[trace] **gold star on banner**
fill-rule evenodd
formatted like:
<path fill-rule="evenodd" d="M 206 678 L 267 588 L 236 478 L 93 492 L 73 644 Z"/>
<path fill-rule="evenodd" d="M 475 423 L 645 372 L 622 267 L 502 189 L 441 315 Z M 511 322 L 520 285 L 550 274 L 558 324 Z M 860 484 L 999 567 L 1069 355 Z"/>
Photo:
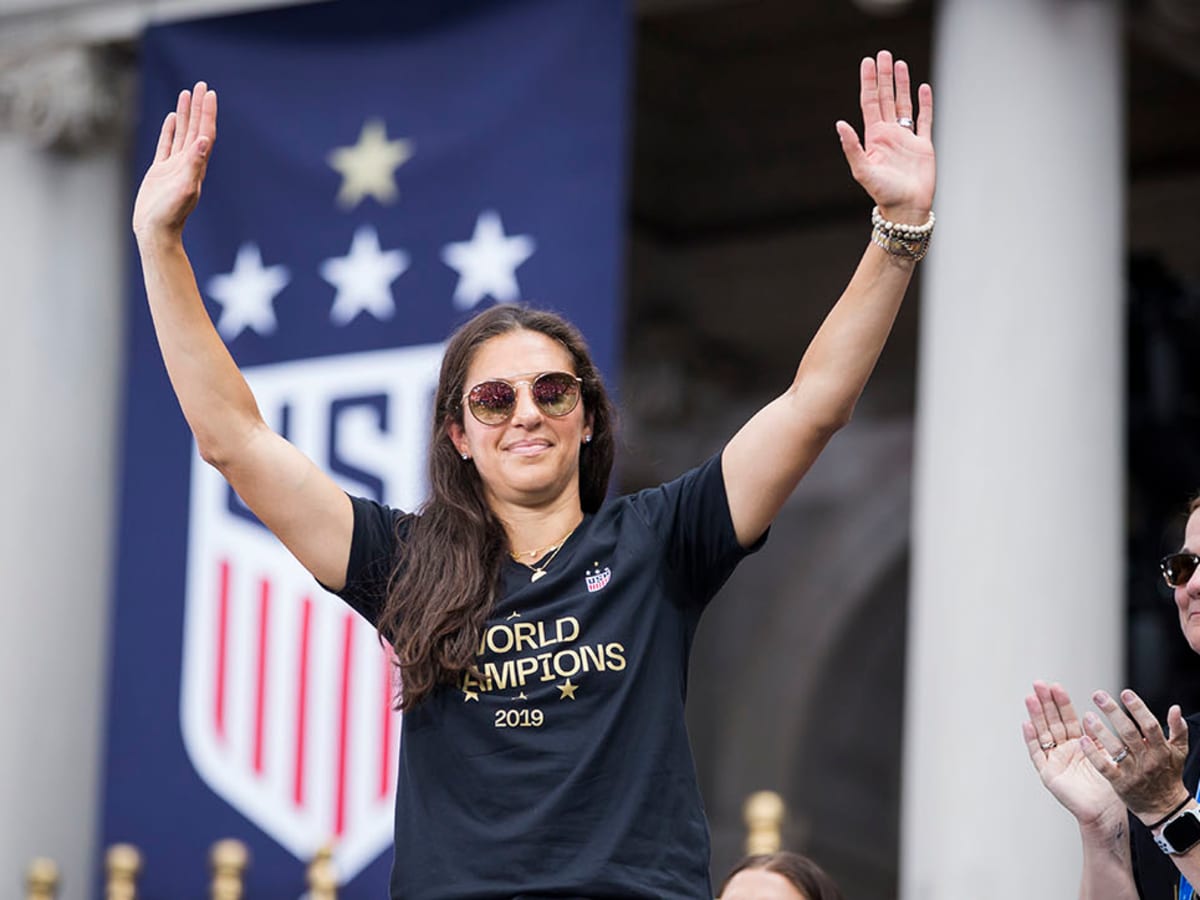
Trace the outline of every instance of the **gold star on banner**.
<path fill-rule="evenodd" d="M 510 620 L 514 618 L 520 617 L 520 613 L 516 611 L 513 611 L 507 618 L 507 620 Z"/>
<path fill-rule="evenodd" d="M 465 688 L 463 690 L 465 696 L 464 698 L 464 702 L 470 701 L 474 701 L 478 702 L 479 698 L 478 693 Z"/>
<path fill-rule="evenodd" d="M 381 203 L 394 203 L 398 195 L 395 179 L 395 170 L 413 156 L 413 142 L 405 139 L 387 140 L 384 122 L 379 119 L 371 119 L 364 123 L 358 142 L 354 146 L 336 148 L 328 156 L 328 163 L 343 176 L 343 181 L 337 199 L 339 204 L 345 208 L 353 208 L 367 196 L 373 196 Z"/>
<path fill-rule="evenodd" d="M 521 700 L 526 700 L 528 699 L 525 693 L 522 691 L 517 697 L 516 699 Z"/>
<path fill-rule="evenodd" d="M 573 685 L 569 677 L 562 685 L 556 685 L 560 691 L 560 700 L 568 698 L 574 700 L 578 685 Z"/>

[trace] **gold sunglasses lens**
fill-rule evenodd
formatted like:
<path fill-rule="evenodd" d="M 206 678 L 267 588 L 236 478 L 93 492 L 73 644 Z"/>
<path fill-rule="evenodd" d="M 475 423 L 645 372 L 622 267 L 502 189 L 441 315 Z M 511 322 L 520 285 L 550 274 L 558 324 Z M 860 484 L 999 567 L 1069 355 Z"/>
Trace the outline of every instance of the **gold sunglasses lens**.
<path fill-rule="evenodd" d="M 532 384 L 533 398 L 540 409 L 547 415 L 559 417 L 569 414 L 577 406 L 580 396 L 580 384 L 576 377 L 564 372 L 551 372 L 539 376 Z"/>
<path fill-rule="evenodd" d="M 483 424 L 494 425 L 506 421 L 512 414 L 515 408 L 516 394 L 513 386 L 503 381 L 487 381 L 473 386 L 468 395 L 468 405 L 473 416 Z"/>
<path fill-rule="evenodd" d="M 1159 563 L 1166 583 L 1173 587 L 1179 587 L 1185 585 L 1191 578 L 1200 562 L 1200 557 L 1194 554 L 1179 553 L 1166 556 Z"/>

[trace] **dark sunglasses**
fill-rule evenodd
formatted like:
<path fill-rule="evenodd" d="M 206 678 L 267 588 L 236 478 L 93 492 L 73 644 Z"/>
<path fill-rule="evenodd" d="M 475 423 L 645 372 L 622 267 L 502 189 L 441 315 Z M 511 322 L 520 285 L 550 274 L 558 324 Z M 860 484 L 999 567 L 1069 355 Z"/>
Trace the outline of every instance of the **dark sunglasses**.
<path fill-rule="evenodd" d="M 541 412 L 552 417 L 566 416 L 576 408 L 580 400 L 582 379 L 566 372 L 543 372 L 530 379 L 511 382 L 503 379 L 493 379 L 474 385 L 464 395 L 464 400 L 474 418 L 484 425 L 498 425 L 508 421 L 515 412 L 517 401 L 517 388 L 523 384 L 529 387 L 533 401 Z"/>
<path fill-rule="evenodd" d="M 1159 564 L 1165 581 L 1172 588 L 1185 586 L 1191 578 L 1200 563 L 1200 556 L 1193 553 L 1181 552 L 1162 557 Z"/>

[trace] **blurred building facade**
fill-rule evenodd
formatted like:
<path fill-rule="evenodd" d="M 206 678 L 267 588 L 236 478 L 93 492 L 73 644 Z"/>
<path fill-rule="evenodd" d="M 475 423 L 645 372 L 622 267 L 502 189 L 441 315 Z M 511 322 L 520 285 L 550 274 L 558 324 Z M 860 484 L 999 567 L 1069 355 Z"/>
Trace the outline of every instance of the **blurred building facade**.
<path fill-rule="evenodd" d="M 1200 409 L 1186 342 L 1199 323 L 1200 263 L 1187 223 L 1200 202 L 1200 123 L 1188 113 L 1200 74 L 1200 19 L 1184 3 L 1065 0 L 825 3 L 791 0 L 641 0 L 637 28 L 623 407 L 622 488 L 660 482 L 714 451 L 755 409 L 788 384 L 805 345 L 866 245 L 869 202 L 846 173 L 832 123 L 857 120 L 857 59 L 888 46 L 937 88 L 938 234 L 860 409 L 781 514 L 766 549 L 732 579 L 703 624 L 693 656 L 689 722 L 714 836 L 713 871 L 719 875 L 740 853 L 742 800 L 755 789 L 775 788 L 788 800 L 787 844 L 817 856 L 855 898 L 1058 897 L 1074 891 L 1079 852 L 1071 821 L 1038 786 L 1020 741 L 1021 698 L 1033 677 L 1060 678 L 1079 695 L 1131 682 L 1156 704 L 1200 698 L 1170 612 L 1145 569 L 1164 548 L 1166 518 L 1200 482 L 1194 433 Z M 0 566 L 7 588 L 0 628 L 0 705 L 11 739 L 0 744 L 0 878 L 15 878 L 32 855 L 56 856 L 72 895 L 93 872 L 103 716 L 123 330 L 129 283 L 130 144 L 138 33 L 150 21 L 282 4 L 229 1 L 0 0 L 0 270 L 5 273 L 0 464 L 9 501 L 0 522 Z"/>

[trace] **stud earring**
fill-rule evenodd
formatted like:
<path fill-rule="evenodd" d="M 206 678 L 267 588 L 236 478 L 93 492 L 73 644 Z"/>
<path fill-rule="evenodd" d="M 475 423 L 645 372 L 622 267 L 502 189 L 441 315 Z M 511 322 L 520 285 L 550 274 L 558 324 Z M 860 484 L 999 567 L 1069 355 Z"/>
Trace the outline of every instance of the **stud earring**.
<path fill-rule="evenodd" d="M 460 454 L 462 459 L 465 461 L 470 459 L 470 455 L 468 453 L 464 452 Z"/>
<path fill-rule="evenodd" d="M 585 444 L 589 444 L 592 440 L 592 435 L 587 433 L 584 437 L 584 442 Z"/>

